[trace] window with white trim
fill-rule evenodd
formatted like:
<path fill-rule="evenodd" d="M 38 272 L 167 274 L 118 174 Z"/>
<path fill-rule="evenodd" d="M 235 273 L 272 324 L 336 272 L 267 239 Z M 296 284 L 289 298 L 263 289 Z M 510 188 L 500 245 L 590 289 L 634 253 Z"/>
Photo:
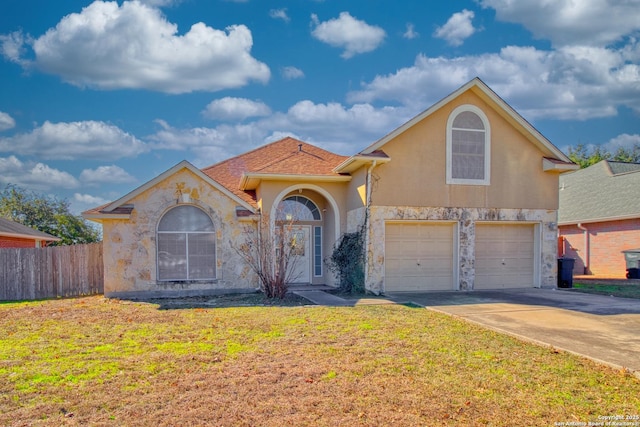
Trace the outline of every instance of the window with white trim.
<path fill-rule="evenodd" d="M 177 281 L 208 280 L 215 279 L 216 266 L 215 245 L 216 237 L 212 220 L 205 212 L 195 206 L 187 205 L 180 205 L 166 212 L 159 223 L 157 234 L 157 249 L 158 281 Z"/>
<path fill-rule="evenodd" d="M 446 180 L 447 184 L 489 185 L 490 181 L 490 128 L 488 120 L 483 112 L 477 107 L 470 105 L 463 105 L 456 108 L 448 118 L 446 139 L 447 149 L 447 172 Z"/>
<path fill-rule="evenodd" d="M 277 212 L 277 221 L 317 221 L 321 220 L 320 211 L 314 202 L 307 197 L 294 195 L 296 196 L 290 196 L 280 202 Z"/>
<path fill-rule="evenodd" d="M 322 227 L 316 225 L 314 228 L 314 277 L 321 277 L 323 273 L 322 270 Z"/>

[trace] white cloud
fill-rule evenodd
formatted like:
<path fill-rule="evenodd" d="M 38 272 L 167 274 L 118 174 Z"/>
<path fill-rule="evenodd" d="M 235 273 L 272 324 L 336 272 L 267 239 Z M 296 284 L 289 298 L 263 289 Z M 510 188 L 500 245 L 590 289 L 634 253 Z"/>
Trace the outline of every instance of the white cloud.
<path fill-rule="evenodd" d="M 67 189 L 77 188 L 79 184 L 78 180 L 69 173 L 52 168 L 42 163 L 37 163 L 29 162 L 25 163 L 21 161 L 16 157 L 12 155 L 7 158 L 0 157 L 0 183 L 7 184 L 11 183 L 21 187 L 34 190 Z"/>
<path fill-rule="evenodd" d="M 214 128 L 201 127 L 180 129 L 171 126 L 163 120 L 155 120 L 162 128 L 147 138 L 154 149 L 162 150 L 189 151 L 195 153 L 196 159 L 193 163 L 200 167 L 221 161 L 234 155 L 239 154 L 260 144 L 263 135 L 256 135 L 255 125 L 238 125 L 234 126 L 220 125 Z"/>
<path fill-rule="evenodd" d="M 480 0 L 480 4 L 485 8 L 494 8 L 498 20 L 520 24 L 532 32 L 536 37 L 550 40 L 556 46 L 576 44 L 581 45 L 604 46 L 619 40 L 624 36 L 636 33 L 640 30 L 640 0 L 623 0 L 619 1 L 601 0 L 559 1 L 521 0 Z"/>
<path fill-rule="evenodd" d="M 453 46 L 461 46 L 465 39 L 477 32 L 472 23 L 474 16 L 474 12 L 464 9 L 463 11 L 453 14 L 443 26 L 437 28 L 434 34 L 435 37 L 443 39 L 447 41 L 447 43 Z"/>
<path fill-rule="evenodd" d="M 0 152 L 10 152 L 22 155 L 35 155 L 47 159 L 90 159 L 111 160 L 127 157 L 133 157 L 149 150 L 143 142 L 115 126 L 100 121 L 89 121 L 62 123 L 52 123 L 47 121 L 41 126 L 28 133 L 20 134 L 5 138 L 0 138 Z"/>
<path fill-rule="evenodd" d="M 287 9 L 285 8 L 281 8 L 283 9 L 271 9 L 269 12 L 269 16 L 272 18 L 277 19 L 281 19 L 285 22 L 290 22 L 290 18 L 287 14 Z"/>
<path fill-rule="evenodd" d="M 350 155 L 364 148 L 408 119 L 413 112 L 401 107 L 387 107 L 378 109 L 368 104 L 359 104 L 348 107 L 338 103 L 318 104 L 305 99 L 293 105 L 285 112 L 278 112 L 245 124 L 229 125 L 224 124 L 211 128 L 175 128 L 160 119 L 156 121 L 162 129 L 147 138 L 154 149 L 164 150 L 187 151 L 194 153 L 196 159 L 191 162 L 199 166 L 205 166 L 252 149 L 263 144 L 288 135 L 292 135 L 331 151 Z"/>
<path fill-rule="evenodd" d="M 301 70 L 295 67 L 291 66 L 285 66 L 287 67 L 283 67 L 281 71 L 284 78 L 288 80 L 296 79 L 305 77 L 304 76 L 304 72 Z"/>
<path fill-rule="evenodd" d="M 532 47 L 509 46 L 496 53 L 451 58 L 418 56 L 413 66 L 403 68 L 392 74 L 376 77 L 370 82 L 362 83 L 362 90 L 351 92 L 348 96 L 349 102 L 397 101 L 418 111 L 427 107 L 476 76 L 480 77 L 517 110 L 527 118 L 576 119 L 581 120 L 615 115 L 618 106 L 624 105 L 640 112 L 640 86 L 632 83 L 640 80 L 640 69 L 637 65 L 628 63 L 621 52 L 603 48 L 569 47 L 553 51 L 538 50 Z"/>
<path fill-rule="evenodd" d="M 633 134 L 633 135 L 624 133 L 626 134 L 621 134 L 614 138 L 603 144 L 603 148 L 611 153 L 615 154 L 617 150 L 622 148 L 627 150 L 632 149 L 635 147 L 640 146 L 640 134 Z"/>
<path fill-rule="evenodd" d="M 88 185 L 104 183 L 113 184 L 130 183 L 136 181 L 136 179 L 119 166 L 113 165 L 108 166 L 101 166 L 95 169 L 84 169 L 81 173 L 79 178 L 82 183 Z"/>
<path fill-rule="evenodd" d="M 204 117 L 211 119 L 224 120 L 243 120 L 250 117 L 257 117 L 268 116 L 271 112 L 270 108 L 264 103 L 243 98 L 225 97 L 210 102 L 202 113 Z"/>
<path fill-rule="evenodd" d="M 341 12 L 339 17 L 323 22 L 319 22 L 317 15 L 312 14 L 312 22 L 315 27 L 312 31 L 313 37 L 334 47 L 345 48 L 341 56 L 346 59 L 353 57 L 354 55 L 369 52 L 375 50 L 383 41 L 386 36 L 385 32 L 381 27 L 369 25 L 365 22 L 352 17 L 348 12 Z"/>
<path fill-rule="evenodd" d="M 95 1 L 80 12 L 66 16 L 55 26 L 31 43 L 36 58 L 30 65 L 44 72 L 60 76 L 64 80 L 74 85 L 102 89 L 145 89 L 175 94 L 196 91 L 213 91 L 244 86 L 252 81 L 267 82 L 270 77 L 269 67 L 251 56 L 250 52 L 253 42 L 250 30 L 244 25 L 229 26 L 223 31 L 214 29 L 201 22 L 194 24 L 185 34 L 179 35 L 177 25 L 168 22 L 159 9 L 137 2 L 123 2 L 120 7 L 117 2 Z M 3 51 L 5 55 L 18 55 L 17 36 L 3 36 Z"/>
<path fill-rule="evenodd" d="M 142 3 L 146 4 L 150 6 L 157 7 L 173 6 L 177 5 L 183 1 L 184 0 L 138 0 Z"/>
<path fill-rule="evenodd" d="M 20 32 L 14 32 L 6 35 L 0 35 L 0 51 L 7 60 L 23 65 L 27 65 L 27 62 L 21 58 L 25 51 L 24 45 L 30 40 Z"/>
<path fill-rule="evenodd" d="M 15 127 L 15 120 L 8 114 L 0 111 L 0 131 L 11 129 L 11 128 Z"/>
<path fill-rule="evenodd" d="M 89 194 L 74 193 L 74 201 L 86 206 L 96 207 L 97 206 L 101 206 L 109 202 L 110 200 L 105 199 L 101 197 L 89 195 Z"/>
<path fill-rule="evenodd" d="M 419 37 L 419 33 L 415 31 L 414 24 L 410 23 L 406 23 L 406 30 L 403 34 L 403 37 L 410 40 Z"/>

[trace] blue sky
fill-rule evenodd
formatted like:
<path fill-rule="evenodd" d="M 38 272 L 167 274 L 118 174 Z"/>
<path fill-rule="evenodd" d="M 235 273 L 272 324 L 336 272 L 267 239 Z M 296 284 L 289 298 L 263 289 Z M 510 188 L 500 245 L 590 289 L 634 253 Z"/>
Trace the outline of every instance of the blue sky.
<path fill-rule="evenodd" d="M 479 0 L 438 2 L 411 0 L 400 2 L 377 0 L 188 0 L 100 1 L 2 0 L 0 10 L 0 187 L 9 183 L 69 200 L 75 213 L 114 200 L 184 159 L 201 168 L 290 134 L 339 154 L 353 155 L 478 75 L 560 149 L 580 143 L 602 145 L 609 150 L 640 143 L 640 0 Z"/>

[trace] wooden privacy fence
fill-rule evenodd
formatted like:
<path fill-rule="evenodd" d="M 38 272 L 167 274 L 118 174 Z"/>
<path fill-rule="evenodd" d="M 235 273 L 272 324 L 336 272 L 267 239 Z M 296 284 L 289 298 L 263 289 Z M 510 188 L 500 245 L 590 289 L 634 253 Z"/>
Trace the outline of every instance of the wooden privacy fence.
<path fill-rule="evenodd" d="M 102 294 L 104 291 L 102 243 L 61 246 L 42 248 L 10 248 L 0 249 L 0 300 L 25 300 L 98 294 Z"/>

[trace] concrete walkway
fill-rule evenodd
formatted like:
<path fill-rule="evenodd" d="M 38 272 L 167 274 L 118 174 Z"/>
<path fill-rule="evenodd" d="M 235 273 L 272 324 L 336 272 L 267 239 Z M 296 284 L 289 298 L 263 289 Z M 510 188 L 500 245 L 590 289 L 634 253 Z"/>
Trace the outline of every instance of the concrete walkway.
<path fill-rule="evenodd" d="M 302 297 L 317 305 L 344 307 L 350 307 L 360 305 L 398 304 L 390 299 L 373 297 L 371 298 L 364 297 L 356 299 L 348 299 L 342 298 L 330 293 L 319 290 L 302 290 L 304 289 L 297 290 L 295 289 L 291 292 Z"/>
<path fill-rule="evenodd" d="M 540 289 L 515 289 L 500 291 L 444 292 L 430 293 L 395 293 L 386 296 L 398 302 L 410 302 L 472 322 L 494 330 L 513 335 L 525 340 L 567 351 L 619 369 L 627 369 L 640 378 L 640 300 L 587 294 L 568 290 Z"/>

